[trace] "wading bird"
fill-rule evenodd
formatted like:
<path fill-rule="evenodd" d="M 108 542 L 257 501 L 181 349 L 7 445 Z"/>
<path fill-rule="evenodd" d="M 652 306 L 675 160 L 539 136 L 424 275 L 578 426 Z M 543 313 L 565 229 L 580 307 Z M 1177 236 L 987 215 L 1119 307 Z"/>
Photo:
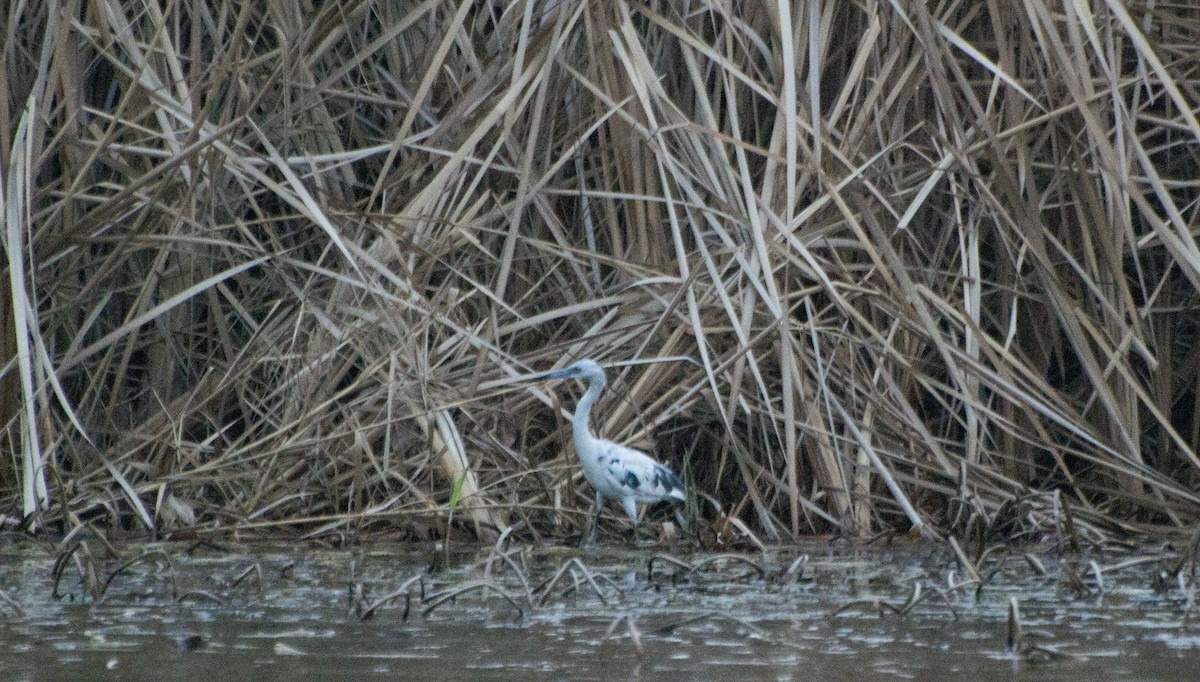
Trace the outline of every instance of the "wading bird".
<path fill-rule="evenodd" d="M 606 384 L 606 376 L 600 365 L 589 359 L 583 359 L 563 369 L 530 377 L 528 381 L 564 378 L 585 379 L 588 383 L 587 390 L 577 405 L 573 419 L 573 438 L 576 452 L 581 461 L 585 477 L 596 492 L 596 505 L 589 542 L 594 540 L 600 512 L 606 499 L 618 499 L 633 525 L 634 540 L 637 541 L 637 503 L 651 503 L 673 499 L 685 500 L 683 484 L 676 474 L 644 453 L 595 436 L 591 432 L 588 424 L 591 409 L 601 394 Z"/>

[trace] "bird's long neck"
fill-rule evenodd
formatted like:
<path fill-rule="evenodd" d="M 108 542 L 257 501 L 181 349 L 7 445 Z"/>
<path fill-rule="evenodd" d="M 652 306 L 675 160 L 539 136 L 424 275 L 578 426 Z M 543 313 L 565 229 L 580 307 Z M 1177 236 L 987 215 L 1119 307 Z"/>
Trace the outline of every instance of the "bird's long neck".
<path fill-rule="evenodd" d="M 587 390 L 576 407 L 573 424 L 574 438 L 578 448 L 578 444 L 588 441 L 590 437 L 589 423 L 591 410 L 605 387 L 606 380 L 603 375 L 594 375 L 589 377 L 589 385 Z"/>

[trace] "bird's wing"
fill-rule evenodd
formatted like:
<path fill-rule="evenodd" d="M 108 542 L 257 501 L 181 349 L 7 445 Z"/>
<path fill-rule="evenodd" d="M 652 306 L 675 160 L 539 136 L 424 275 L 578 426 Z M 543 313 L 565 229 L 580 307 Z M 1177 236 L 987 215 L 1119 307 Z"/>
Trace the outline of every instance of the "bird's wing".
<path fill-rule="evenodd" d="M 671 498 L 685 500 L 683 485 L 676 474 L 644 453 L 604 440 L 604 459 L 608 460 L 602 463 L 608 474 L 624 493 L 640 502 L 654 502 Z"/>

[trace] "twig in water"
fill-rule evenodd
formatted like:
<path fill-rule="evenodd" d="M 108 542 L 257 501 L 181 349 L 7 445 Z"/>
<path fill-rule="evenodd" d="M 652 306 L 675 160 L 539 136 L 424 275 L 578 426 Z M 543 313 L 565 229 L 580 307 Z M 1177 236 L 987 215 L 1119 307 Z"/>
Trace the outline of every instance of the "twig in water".
<path fill-rule="evenodd" d="M 209 592 L 200 590 L 192 590 L 179 595 L 176 599 L 177 603 L 181 603 L 189 599 L 201 598 L 206 599 L 216 604 L 224 606 L 226 602 L 219 597 Z"/>
<path fill-rule="evenodd" d="M 618 616 L 613 620 L 605 636 L 605 640 L 611 638 L 613 633 L 622 620 L 626 622 L 629 635 L 639 656 L 644 655 L 644 648 L 641 639 L 640 632 L 635 623 L 635 616 L 631 613 L 626 613 Z"/>
<path fill-rule="evenodd" d="M 98 601 L 103 595 L 104 587 L 101 583 L 87 542 L 75 537 L 91 527 L 77 523 L 58 546 L 59 547 L 52 570 L 53 587 L 52 592 L 52 599 L 61 599 L 58 589 L 68 561 L 74 560 L 86 590 L 91 594 L 93 601 Z"/>
<path fill-rule="evenodd" d="M 103 583 L 101 591 L 101 598 L 106 594 L 107 590 L 116 576 L 133 566 L 154 557 L 161 557 L 166 563 L 171 584 L 172 590 L 171 594 L 173 599 L 178 597 L 177 583 L 173 563 L 170 557 L 161 549 L 151 549 L 138 556 L 126 561 L 118 566 L 108 577 Z"/>
<path fill-rule="evenodd" d="M 410 611 L 411 603 L 411 587 L 414 582 L 421 582 L 422 594 L 424 590 L 423 576 L 419 574 L 408 579 L 396 590 L 382 597 L 363 609 L 358 615 L 358 621 L 364 621 L 370 619 L 378 608 L 402 596 L 405 598 L 405 606 L 402 616 L 402 621 L 407 622 Z"/>
<path fill-rule="evenodd" d="M 18 602 L 12 597 L 2 590 L 0 590 L 0 600 L 2 600 L 14 609 L 18 617 L 25 617 L 25 612 Z"/>
<path fill-rule="evenodd" d="M 232 581 L 230 587 L 236 587 L 252 573 L 255 573 L 256 577 L 258 591 L 261 592 L 263 587 L 263 577 L 260 563 L 256 561 L 252 565 L 248 567 Z"/>
<path fill-rule="evenodd" d="M 711 619 L 717 618 L 720 614 L 716 611 L 688 617 L 681 621 L 663 626 L 654 631 L 657 635 L 670 635 L 677 629 L 691 624 Z"/>
<path fill-rule="evenodd" d="M 956 591 L 973 585 L 977 587 L 977 591 L 980 583 L 968 577 L 960 582 L 957 579 L 957 573 L 954 569 L 950 569 L 947 574 L 947 591 Z"/>
<path fill-rule="evenodd" d="M 953 619 L 958 620 L 959 616 L 947 591 L 941 589 L 935 585 L 930 584 L 935 592 L 940 596 L 951 613 Z"/>
<path fill-rule="evenodd" d="M 877 615 L 882 615 L 885 608 L 899 614 L 899 608 L 880 599 L 865 599 L 863 600 L 856 600 L 843 605 L 830 614 L 828 618 L 832 619 L 854 608 L 866 606 L 875 611 Z"/>
<path fill-rule="evenodd" d="M 923 600 L 925 593 L 921 581 L 915 581 L 908 597 L 902 605 L 896 605 L 880 599 L 868 600 L 858 600 L 850 602 L 840 607 L 827 617 L 834 618 L 855 607 L 868 606 L 872 607 L 878 615 L 882 616 L 884 611 L 889 611 L 901 617 L 906 617 L 911 610 Z"/>
<path fill-rule="evenodd" d="M 497 555 L 503 555 L 502 548 L 508 538 L 512 533 L 525 527 L 526 522 L 523 520 L 515 524 L 505 527 L 497 539 L 485 566 L 484 575 L 489 578 L 491 577 L 491 571 L 494 560 Z"/>
<path fill-rule="evenodd" d="M 511 567 L 520 580 L 524 589 L 527 601 L 531 607 L 534 605 L 534 601 L 533 592 L 530 587 L 525 570 L 514 561 L 511 556 L 512 553 L 521 551 L 520 549 L 505 551 L 499 550 L 499 543 L 498 543 L 489 556 L 484 571 L 484 581 L 491 581 L 492 577 L 492 566 L 496 557 L 500 558 Z M 506 532 L 513 527 L 509 527 Z"/>
<path fill-rule="evenodd" d="M 1184 568 L 1190 564 L 1190 578 L 1195 578 L 1197 566 L 1196 557 L 1197 552 L 1200 551 L 1200 526 L 1193 533 L 1184 552 L 1179 556 L 1179 561 L 1174 570 L 1175 573 L 1182 573 Z"/>
<path fill-rule="evenodd" d="M 1057 660 L 1065 657 L 1073 658 L 1073 656 L 1056 650 L 1052 648 L 1029 641 L 1033 635 L 1038 635 L 1037 630 L 1026 633 L 1021 619 L 1017 597 L 1010 597 L 1006 638 L 1006 649 L 1015 661 L 1031 659 L 1041 655 L 1048 660 Z"/>
<path fill-rule="evenodd" d="M 1105 588 L 1103 578 L 1102 569 L 1095 560 L 1090 560 L 1090 566 L 1095 578 L 1098 592 L 1102 597 L 1105 592 Z"/>
<path fill-rule="evenodd" d="M 365 586 L 360 582 L 355 581 L 348 584 L 348 605 L 349 613 L 353 614 L 357 617 L 360 617 L 364 609 L 366 598 Z"/>
<path fill-rule="evenodd" d="M 1191 615 L 1195 606 L 1195 588 L 1194 584 L 1185 584 L 1182 573 L 1178 576 L 1180 584 L 1180 588 L 1184 595 L 1183 616 L 1180 628 L 1186 628 L 1190 625 Z"/>
<path fill-rule="evenodd" d="M 1048 572 L 1043 563 L 1039 558 L 1029 552 L 1025 552 L 1023 556 L 1031 568 L 1040 576 L 1046 576 Z"/>
<path fill-rule="evenodd" d="M 954 536 L 949 536 L 948 541 L 959 560 L 960 564 L 972 580 L 978 583 L 983 583 L 979 574 L 977 565 L 971 562 L 959 544 Z"/>
<path fill-rule="evenodd" d="M 649 559 L 647 563 L 647 582 L 653 582 L 653 570 L 655 561 L 665 562 L 684 569 L 690 572 L 694 567 L 690 564 L 682 560 L 672 556 L 664 554 L 656 554 Z"/>
<path fill-rule="evenodd" d="M 1068 587 L 1078 596 L 1083 597 L 1090 596 L 1092 592 L 1072 565 L 1069 563 L 1064 562 L 1063 566 L 1063 570 Z"/>
<path fill-rule="evenodd" d="M 1053 496 L 1054 502 L 1054 507 L 1056 514 L 1061 509 L 1062 527 L 1066 534 L 1067 545 L 1072 552 L 1079 552 L 1081 547 L 1078 538 L 1078 534 L 1069 503 L 1061 496 L 1061 490 L 1056 489 Z M 1057 529 L 1060 524 L 1056 524 Z"/>
<path fill-rule="evenodd" d="M 654 632 L 659 635 L 669 635 L 679 628 L 696 623 L 709 620 L 716 621 L 728 621 L 751 632 L 756 638 L 779 645 L 791 647 L 798 647 L 797 643 L 779 639 L 766 630 L 744 619 L 722 612 L 713 611 L 687 618 L 681 621 L 658 628 Z"/>
<path fill-rule="evenodd" d="M 808 554 L 803 554 L 796 558 L 785 571 L 782 572 L 779 577 L 779 582 L 784 583 L 788 583 L 792 581 L 793 576 L 797 576 L 799 579 L 804 580 L 802 570 L 808 563 L 810 559 Z"/>
<path fill-rule="evenodd" d="M 1008 612 L 1006 643 L 1007 650 L 1013 654 L 1017 653 L 1023 638 L 1023 630 L 1020 617 L 1018 601 L 1015 597 L 1010 597 L 1010 602 Z"/>
<path fill-rule="evenodd" d="M 531 603 L 538 607 L 543 605 L 550 592 L 565 573 L 569 571 L 573 578 L 577 580 L 573 567 L 578 567 L 602 603 L 607 606 L 608 602 L 605 598 L 599 585 L 596 581 L 592 572 L 581 560 L 576 557 L 563 563 L 552 578 L 535 588 L 534 592 L 541 593 L 535 603 L 531 596 Z M 602 578 L 606 580 L 620 593 L 622 592 L 611 580 L 601 574 Z M 578 589 L 578 581 L 573 589 Z"/>
<path fill-rule="evenodd" d="M 427 617 L 438 607 L 448 601 L 468 592 L 476 590 L 486 590 L 498 594 L 505 599 L 517 610 L 519 619 L 524 616 L 524 610 L 511 595 L 491 582 L 474 582 L 432 597 L 429 604 L 422 613 L 423 617 Z"/>
<path fill-rule="evenodd" d="M 706 558 L 694 565 L 689 571 L 686 577 L 690 578 L 694 574 L 702 568 L 710 564 L 723 560 L 730 560 L 747 564 L 755 570 L 760 578 L 764 577 L 766 572 L 762 566 L 754 561 L 744 556 L 736 554 L 722 554 Z"/>
<path fill-rule="evenodd" d="M 924 591 L 920 580 L 914 582 L 908 598 L 905 602 L 899 609 L 898 614 L 905 617 L 923 598 Z"/>

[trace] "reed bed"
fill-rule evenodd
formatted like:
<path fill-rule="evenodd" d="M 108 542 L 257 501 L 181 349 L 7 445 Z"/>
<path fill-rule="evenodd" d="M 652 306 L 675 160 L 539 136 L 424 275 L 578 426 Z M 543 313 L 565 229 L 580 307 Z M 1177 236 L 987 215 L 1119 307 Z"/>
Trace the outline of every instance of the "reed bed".
<path fill-rule="evenodd" d="M 1200 520 L 1197 192 L 1200 10 L 1181 3 L 1125 2 L 614 2 L 288 2 L 63 0 L 4 5 L 0 59 L 0 163 L 6 263 L 0 437 L 10 457 L 0 474 L 6 522 L 84 540 L 221 534 L 354 538 L 518 535 L 559 542 L 579 535 L 591 503 L 563 428 L 575 392 L 510 381 L 585 356 L 606 363 L 684 355 L 696 360 L 614 368 L 596 427 L 605 437 L 651 449 L 686 478 L 694 535 L 711 544 L 779 542 L 818 532 L 866 538 L 884 532 L 1037 538 L 1180 533 Z"/>

